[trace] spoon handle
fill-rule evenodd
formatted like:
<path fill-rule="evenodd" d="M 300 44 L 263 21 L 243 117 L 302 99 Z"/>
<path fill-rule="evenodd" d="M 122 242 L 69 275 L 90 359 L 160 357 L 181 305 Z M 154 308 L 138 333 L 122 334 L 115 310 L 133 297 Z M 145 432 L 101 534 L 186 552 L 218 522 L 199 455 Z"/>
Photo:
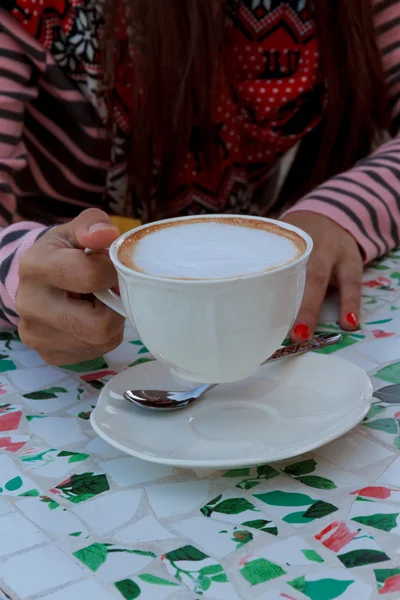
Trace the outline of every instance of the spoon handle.
<path fill-rule="evenodd" d="M 338 343 L 341 341 L 342 337 L 340 333 L 328 333 L 313 337 L 312 339 L 301 342 L 297 344 L 290 344 L 289 346 L 279 349 L 269 358 L 262 364 L 266 364 L 273 361 L 290 356 L 303 354 L 315 350 L 321 349 Z"/>

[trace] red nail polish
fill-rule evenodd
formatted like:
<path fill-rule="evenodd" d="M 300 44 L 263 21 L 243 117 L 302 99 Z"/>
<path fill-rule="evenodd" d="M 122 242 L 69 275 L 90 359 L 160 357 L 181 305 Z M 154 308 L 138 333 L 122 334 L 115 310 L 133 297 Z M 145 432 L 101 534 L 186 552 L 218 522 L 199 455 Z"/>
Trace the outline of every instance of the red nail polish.
<path fill-rule="evenodd" d="M 299 324 L 294 327 L 293 332 L 295 336 L 301 339 L 305 340 L 309 338 L 309 329 L 308 325 L 304 324 Z"/>
<path fill-rule="evenodd" d="M 347 321 L 352 327 L 357 328 L 358 326 L 358 319 L 355 313 L 353 312 L 351 312 L 346 315 L 346 319 Z"/>

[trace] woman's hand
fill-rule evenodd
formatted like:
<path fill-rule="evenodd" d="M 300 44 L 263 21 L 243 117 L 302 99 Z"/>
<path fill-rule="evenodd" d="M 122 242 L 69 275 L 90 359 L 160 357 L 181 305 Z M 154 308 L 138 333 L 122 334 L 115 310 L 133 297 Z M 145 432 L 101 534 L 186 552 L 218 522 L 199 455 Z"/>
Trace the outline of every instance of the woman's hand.
<path fill-rule="evenodd" d="M 361 296 L 361 282 L 363 270 L 363 262 L 359 248 L 354 238 L 344 229 L 335 222 L 324 216 L 316 213 L 299 211 L 290 214 L 282 220 L 298 227 L 310 235 L 314 243 L 314 247 L 308 265 L 305 292 L 301 308 L 291 335 L 294 342 L 311 337 L 315 330 L 323 301 L 329 285 L 333 285 L 340 291 L 340 308 L 339 321 L 342 328 L 346 330 L 354 330 L 358 327 Z"/>
<path fill-rule="evenodd" d="M 20 317 L 19 332 L 22 341 L 37 352 L 47 363 L 57 365 L 68 365 L 96 358 L 118 346 L 123 338 L 124 319 L 91 295 L 96 291 L 105 290 L 118 284 L 116 272 L 106 252 L 90 255 L 83 253 L 85 247 L 97 250 L 107 248 L 119 235 L 118 231 L 112 224 L 107 214 L 97 209 L 88 209 L 68 224 L 59 226 L 47 232 L 21 257 L 19 269 L 20 280 L 17 295 L 17 312 Z"/>

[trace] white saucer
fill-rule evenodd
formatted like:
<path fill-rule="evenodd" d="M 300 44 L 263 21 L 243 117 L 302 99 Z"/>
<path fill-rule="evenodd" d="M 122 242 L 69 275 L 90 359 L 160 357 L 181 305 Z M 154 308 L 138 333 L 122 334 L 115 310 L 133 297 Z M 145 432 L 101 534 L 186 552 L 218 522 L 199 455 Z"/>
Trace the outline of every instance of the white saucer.
<path fill-rule="evenodd" d="M 167 367 L 156 361 L 138 365 L 119 374 L 103 388 L 96 407 L 91 416 L 91 424 L 100 437 L 121 451 L 147 461 L 186 468 L 228 468 L 254 465 L 286 459 L 314 449 L 335 439 L 350 430 L 362 420 L 369 410 L 372 396 L 372 386 L 365 372 L 349 361 L 328 355 L 309 354 L 302 357 L 279 361 L 261 367 L 253 377 L 238 383 L 220 385 L 198 402 L 181 411 L 161 413 L 143 410 L 117 397 L 128 389 L 186 389 L 172 377 Z"/>

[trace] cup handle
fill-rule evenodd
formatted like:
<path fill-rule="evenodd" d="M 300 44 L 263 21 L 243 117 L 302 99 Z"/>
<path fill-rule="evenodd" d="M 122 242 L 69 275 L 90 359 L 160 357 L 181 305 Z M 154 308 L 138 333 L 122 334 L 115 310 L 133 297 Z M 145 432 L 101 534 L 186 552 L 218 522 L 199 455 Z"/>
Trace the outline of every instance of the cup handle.
<path fill-rule="evenodd" d="M 127 318 L 127 316 L 124 310 L 123 305 L 121 299 L 118 294 L 116 294 L 113 290 L 109 289 L 105 291 L 95 292 L 94 296 L 98 299 L 104 304 L 122 316 L 122 317 Z"/>
<path fill-rule="evenodd" d="M 111 289 L 105 291 L 95 292 L 94 296 L 107 306 L 123 317 L 127 318 L 120 296 Z M 93 254 L 98 252 L 87 248 L 84 250 L 86 254 Z"/>

